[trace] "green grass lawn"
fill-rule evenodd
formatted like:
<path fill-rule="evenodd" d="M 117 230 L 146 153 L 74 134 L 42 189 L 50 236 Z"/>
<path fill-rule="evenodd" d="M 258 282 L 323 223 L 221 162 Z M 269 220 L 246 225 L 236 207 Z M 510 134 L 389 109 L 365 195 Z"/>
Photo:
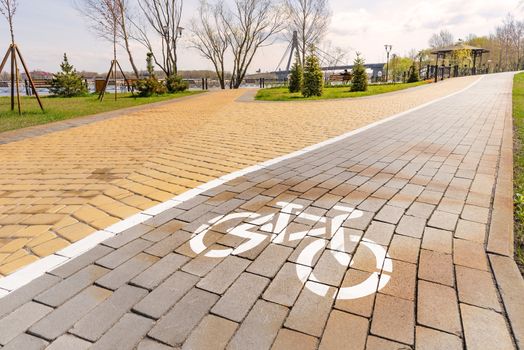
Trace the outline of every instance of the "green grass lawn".
<path fill-rule="evenodd" d="M 514 208 L 515 230 L 515 258 L 522 272 L 524 273 L 524 72 L 514 76 L 513 97 L 514 136 L 514 183 L 515 203 Z"/>
<path fill-rule="evenodd" d="M 326 87 L 322 96 L 318 97 L 317 96 L 308 98 L 304 98 L 300 93 L 289 93 L 289 92 L 287 87 L 279 87 L 263 89 L 259 90 L 255 98 L 256 100 L 273 101 L 314 100 L 333 99 L 344 98 L 350 98 L 374 95 L 379 94 L 401 90 L 425 84 L 426 84 L 425 80 L 414 83 L 406 83 L 373 85 L 369 85 L 367 91 L 361 92 L 350 92 L 350 86 L 344 86 Z"/>
<path fill-rule="evenodd" d="M 174 99 L 199 93 L 202 91 L 186 91 L 184 92 L 143 98 L 133 97 L 128 93 L 119 95 L 116 102 L 113 94 L 106 94 L 104 101 L 100 103 L 97 99 L 97 95 L 92 95 L 85 97 L 66 98 L 48 97 L 41 97 L 46 112 L 41 111 L 35 97 L 22 97 L 22 115 L 20 116 L 17 109 L 15 100 L 15 112 L 10 111 L 10 97 L 0 97 L 0 132 L 11 130 L 83 116 L 151 103 Z"/>

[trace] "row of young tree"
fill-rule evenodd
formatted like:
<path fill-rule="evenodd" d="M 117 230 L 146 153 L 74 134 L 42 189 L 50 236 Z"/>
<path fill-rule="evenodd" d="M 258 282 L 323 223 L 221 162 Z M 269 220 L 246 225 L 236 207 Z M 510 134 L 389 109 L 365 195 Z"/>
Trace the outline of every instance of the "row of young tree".
<path fill-rule="evenodd" d="M 226 2 L 222 0 L 200 0 L 197 13 L 190 21 L 189 45 L 211 62 L 222 88 L 226 88 L 226 67 L 232 67 L 229 78 L 229 88 L 239 88 L 256 54 L 261 47 L 272 44 L 278 35 L 282 34 L 290 38 L 294 30 L 297 32 L 300 46 L 299 55 L 302 65 L 304 65 L 308 45 L 317 44 L 325 34 L 331 17 L 328 0 L 232 0 Z M 167 77 L 176 76 L 178 72 L 178 49 L 180 39 L 184 5 L 183 0 L 74 0 L 76 8 L 90 20 L 92 30 L 102 38 L 112 41 L 116 39 L 117 43 L 125 49 L 131 66 L 136 77 L 140 76 L 132 51 L 132 42 L 136 41 L 145 47 L 154 63 Z"/>
<path fill-rule="evenodd" d="M 308 54 L 305 58 L 304 65 L 298 53 L 295 58 L 295 61 L 291 68 L 289 79 L 288 89 L 290 93 L 301 93 L 303 97 L 322 96 L 324 89 L 324 77 L 314 46 L 310 45 Z M 365 61 L 358 52 L 357 54 L 352 70 L 351 87 L 351 91 L 366 91 L 368 86 L 368 77 L 365 66 Z"/>

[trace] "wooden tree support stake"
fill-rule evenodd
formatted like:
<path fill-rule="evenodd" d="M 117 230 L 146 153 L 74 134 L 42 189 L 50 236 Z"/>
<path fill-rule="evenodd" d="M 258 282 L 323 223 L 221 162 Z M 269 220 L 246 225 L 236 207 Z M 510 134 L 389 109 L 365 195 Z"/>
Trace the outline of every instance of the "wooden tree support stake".
<path fill-rule="evenodd" d="M 33 81 L 31 77 L 30 72 L 27 66 L 19 49 L 16 44 L 11 44 L 8 49 L 0 65 L 0 73 L 2 72 L 9 58 L 11 59 L 11 95 L 10 93 L 11 101 L 11 110 L 13 111 L 15 107 L 15 93 L 16 95 L 18 110 L 19 114 L 21 114 L 21 101 L 19 87 L 20 78 L 19 75 L 19 70 L 17 60 L 17 55 L 23 67 L 28 80 L 31 86 L 31 88 L 35 96 L 42 111 L 44 111 L 43 105 L 37 91 Z"/>

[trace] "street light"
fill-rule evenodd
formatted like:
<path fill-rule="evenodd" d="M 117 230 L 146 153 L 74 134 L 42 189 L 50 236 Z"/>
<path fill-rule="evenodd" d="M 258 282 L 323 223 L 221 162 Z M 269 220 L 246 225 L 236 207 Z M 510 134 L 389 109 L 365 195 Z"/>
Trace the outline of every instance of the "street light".
<path fill-rule="evenodd" d="M 385 44 L 384 46 L 387 54 L 386 71 L 385 80 L 387 84 L 389 76 L 389 74 L 388 76 L 389 70 L 389 56 L 392 49 L 392 45 Z"/>

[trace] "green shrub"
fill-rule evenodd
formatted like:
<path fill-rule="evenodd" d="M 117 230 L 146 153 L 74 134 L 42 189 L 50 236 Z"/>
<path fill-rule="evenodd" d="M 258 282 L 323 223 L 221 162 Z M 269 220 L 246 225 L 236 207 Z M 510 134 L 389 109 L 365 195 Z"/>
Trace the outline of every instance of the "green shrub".
<path fill-rule="evenodd" d="M 420 80 L 418 71 L 415 64 L 413 62 L 413 64 L 410 68 L 410 73 L 407 82 L 410 83 L 418 82 Z"/>
<path fill-rule="evenodd" d="M 158 95 L 165 94 L 167 91 L 166 86 L 159 81 L 154 74 L 153 55 L 150 51 L 147 55 L 146 59 L 148 75 L 148 78 L 140 79 L 135 82 L 133 86 L 138 92 L 138 97 L 149 97 L 154 95 Z"/>
<path fill-rule="evenodd" d="M 167 92 L 166 86 L 159 81 L 155 76 L 154 76 L 138 80 L 134 83 L 134 87 L 138 92 L 138 97 L 149 97 L 155 95 L 161 95 Z"/>
<path fill-rule="evenodd" d="M 368 83 L 368 76 L 366 72 L 365 63 L 364 59 L 359 55 L 361 54 L 357 52 L 353 67 L 351 91 L 355 92 L 356 91 L 367 91 Z"/>
<path fill-rule="evenodd" d="M 187 90 L 189 88 L 189 84 L 185 81 L 183 80 L 181 76 L 175 75 L 171 75 L 171 76 L 167 78 L 165 82 L 166 88 L 169 93 L 173 93 L 180 92 Z"/>
<path fill-rule="evenodd" d="M 292 93 L 300 92 L 302 90 L 303 86 L 303 78 L 304 80 L 303 74 L 304 74 L 302 66 L 299 59 L 298 53 L 297 53 L 294 64 L 293 65 L 290 72 L 289 85 L 289 92 Z"/>
<path fill-rule="evenodd" d="M 88 89 L 84 82 L 82 77 L 77 73 L 73 66 L 68 61 L 67 55 L 64 53 L 63 61 L 60 66 L 62 71 L 54 74 L 53 79 L 51 85 L 50 92 L 54 95 L 61 97 L 74 97 L 83 96 L 88 94 Z"/>
<path fill-rule="evenodd" d="M 322 96 L 323 92 L 323 74 L 320 66 L 319 61 L 314 52 L 314 47 L 310 47 L 310 54 L 306 58 L 304 68 L 304 79 L 303 84 L 302 93 L 304 97 L 318 96 Z"/>

